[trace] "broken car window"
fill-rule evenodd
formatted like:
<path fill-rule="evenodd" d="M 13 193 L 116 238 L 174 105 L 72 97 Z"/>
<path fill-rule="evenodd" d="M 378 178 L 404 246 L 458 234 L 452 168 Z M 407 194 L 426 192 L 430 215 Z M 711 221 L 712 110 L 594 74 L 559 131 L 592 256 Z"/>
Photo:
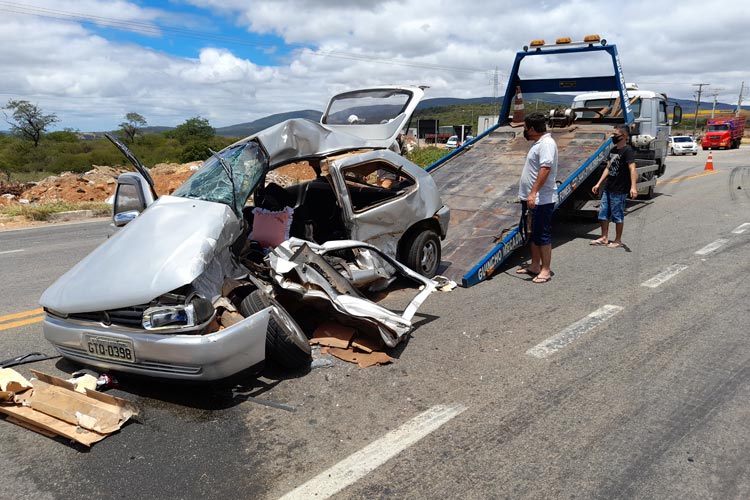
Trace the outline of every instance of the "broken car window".
<path fill-rule="evenodd" d="M 368 124 L 366 125 L 389 123 L 405 111 L 411 97 L 411 93 L 397 89 L 384 89 L 380 90 L 355 91 L 338 96 L 330 105 L 325 122 L 331 125 L 347 125 Z"/>
<path fill-rule="evenodd" d="M 360 212 L 372 206 L 397 197 L 406 193 L 410 187 L 415 185 L 415 180 L 405 174 L 402 170 L 389 163 L 374 161 L 346 168 L 342 170 L 354 212 Z"/>
<path fill-rule="evenodd" d="M 239 216 L 245 203 L 257 185 L 268 166 L 268 157 L 255 141 L 226 148 L 217 154 L 231 167 L 236 192 L 234 197 L 232 193 L 232 183 L 217 157 L 212 156 L 206 160 L 201 168 L 182 185 L 174 191 L 173 196 L 196 199 L 225 204 L 231 207 L 234 211 Z"/>

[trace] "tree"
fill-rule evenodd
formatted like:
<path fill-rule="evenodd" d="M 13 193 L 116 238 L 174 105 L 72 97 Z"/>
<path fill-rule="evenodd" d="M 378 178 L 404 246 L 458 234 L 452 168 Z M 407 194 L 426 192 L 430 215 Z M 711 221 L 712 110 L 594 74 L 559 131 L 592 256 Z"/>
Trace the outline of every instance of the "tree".
<path fill-rule="evenodd" d="M 126 114 L 125 121 L 119 124 L 127 142 L 134 142 L 137 135 L 141 132 L 141 128 L 145 126 L 147 123 L 146 119 L 138 113 L 131 112 Z"/>
<path fill-rule="evenodd" d="M 43 114 L 41 109 L 36 105 L 24 100 L 13 100 L 9 100 L 4 109 L 12 110 L 12 121 L 8 119 L 8 115 L 4 113 L 6 117 L 6 121 L 11 127 L 11 131 L 21 136 L 34 142 L 34 147 L 38 146 L 39 142 L 47 127 L 52 124 L 60 121 L 58 117 L 54 114 Z"/>
<path fill-rule="evenodd" d="M 187 120 L 182 124 L 165 134 L 168 137 L 176 139 L 183 145 L 193 142 L 206 142 L 213 138 L 216 133 L 214 128 L 209 125 L 209 120 L 197 116 Z"/>

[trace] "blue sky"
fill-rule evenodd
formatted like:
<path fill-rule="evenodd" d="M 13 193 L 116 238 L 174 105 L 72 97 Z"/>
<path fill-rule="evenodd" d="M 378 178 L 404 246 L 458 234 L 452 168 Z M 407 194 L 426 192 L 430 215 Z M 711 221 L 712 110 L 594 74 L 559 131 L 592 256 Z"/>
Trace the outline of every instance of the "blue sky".
<path fill-rule="evenodd" d="M 649 0 L 637 0 L 616 4 L 594 0 L 543 0 L 532 5 L 508 0 L 475 0 L 458 8 L 455 0 L 174 0 L 170 1 L 88 0 L 0 0 L 0 104 L 10 99 L 26 99 L 60 118 L 57 129 L 114 130 L 128 112 L 138 112 L 152 125 L 175 126 L 194 116 L 206 117 L 216 128 L 250 121 L 275 113 L 304 109 L 323 110 L 330 95 L 355 88 L 387 84 L 428 85 L 426 97 L 485 97 L 504 93 L 507 75 L 516 51 L 533 39 L 569 36 L 579 40 L 595 31 L 618 47 L 626 80 L 683 99 L 693 99 L 697 83 L 707 83 L 701 100 L 736 103 L 742 81 L 750 87 L 750 74 L 744 53 L 749 42 L 750 8 L 745 0 L 721 0 L 711 3 L 716 12 L 732 12 L 717 25 L 700 18 L 706 3 L 695 0 L 683 0 L 678 8 L 655 8 Z M 531 72 L 579 76 L 590 70 L 590 63 L 563 64 L 550 59 L 530 67 Z"/>

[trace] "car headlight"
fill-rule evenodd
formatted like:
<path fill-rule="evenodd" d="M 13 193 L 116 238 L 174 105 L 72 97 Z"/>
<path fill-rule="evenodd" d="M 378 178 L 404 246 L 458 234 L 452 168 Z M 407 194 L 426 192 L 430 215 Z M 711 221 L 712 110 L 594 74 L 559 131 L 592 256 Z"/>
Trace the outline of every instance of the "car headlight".
<path fill-rule="evenodd" d="M 143 314 L 142 323 L 143 329 L 150 330 L 188 328 L 198 326 L 211 319 L 214 313 L 214 308 L 210 301 L 202 298 L 195 298 L 189 304 L 183 305 L 170 305 L 149 307 Z"/>

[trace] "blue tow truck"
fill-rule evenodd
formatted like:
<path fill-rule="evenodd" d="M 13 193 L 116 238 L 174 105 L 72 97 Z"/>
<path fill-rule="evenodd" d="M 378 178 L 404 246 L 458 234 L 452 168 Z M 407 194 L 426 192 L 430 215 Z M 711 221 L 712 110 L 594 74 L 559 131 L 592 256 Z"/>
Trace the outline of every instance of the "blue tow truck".
<path fill-rule="evenodd" d="M 612 146 L 610 135 L 614 124 L 626 124 L 631 130 L 631 143 L 636 150 L 639 193 L 651 198 L 657 176 L 664 172 L 665 147 L 670 125 L 680 123 L 681 109 L 675 105 L 673 124 L 668 121 L 666 95 L 654 92 L 635 91 L 630 96 L 627 88 L 638 88 L 625 83 L 616 47 L 594 35 L 579 43 L 560 38 L 555 44 L 546 45 L 543 40 L 536 40 L 516 54 L 497 124 L 427 168 L 434 177 L 444 202 L 451 210 L 451 221 L 447 237 L 443 243 L 441 273 L 465 287 L 479 283 L 493 274 L 513 251 L 526 244 L 526 234 L 519 226 L 522 209 L 517 195 L 518 183 L 529 145 L 523 137 L 523 119 L 513 120 L 514 108 L 518 108 L 517 97 L 524 93 L 576 93 L 572 109 L 553 109 L 548 116 L 548 128 L 558 145 L 558 209 L 561 205 L 577 208 L 592 200 L 590 186 L 597 181 Z M 522 78 L 519 71 L 528 58 L 555 57 L 560 60 L 578 54 L 598 54 L 599 62 L 608 67 L 610 59 L 613 71 L 610 75 L 566 78 Z"/>

